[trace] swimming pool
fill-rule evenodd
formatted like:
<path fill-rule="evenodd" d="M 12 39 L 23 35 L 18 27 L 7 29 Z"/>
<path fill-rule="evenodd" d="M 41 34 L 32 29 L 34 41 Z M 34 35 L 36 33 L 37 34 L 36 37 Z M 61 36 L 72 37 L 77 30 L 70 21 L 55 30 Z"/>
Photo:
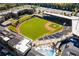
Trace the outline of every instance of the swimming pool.
<path fill-rule="evenodd" d="M 55 48 L 52 47 L 47 45 L 43 45 L 36 48 L 36 50 L 40 53 L 46 56 L 55 56 L 56 54 Z"/>

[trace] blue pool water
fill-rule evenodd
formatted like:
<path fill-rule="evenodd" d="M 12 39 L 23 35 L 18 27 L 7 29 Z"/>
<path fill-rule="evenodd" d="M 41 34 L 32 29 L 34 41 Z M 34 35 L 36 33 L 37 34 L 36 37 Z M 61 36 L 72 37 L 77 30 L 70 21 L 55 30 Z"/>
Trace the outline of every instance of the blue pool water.
<path fill-rule="evenodd" d="M 46 56 L 55 56 L 56 54 L 56 53 L 55 49 L 47 46 L 44 46 L 36 48 L 37 51 Z"/>
<path fill-rule="evenodd" d="M 47 50 L 43 50 L 41 51 L 44 55 L 49 56 L 55 56 L 55 52 L 54 49 L 49 50 L 45 49 Z"/>

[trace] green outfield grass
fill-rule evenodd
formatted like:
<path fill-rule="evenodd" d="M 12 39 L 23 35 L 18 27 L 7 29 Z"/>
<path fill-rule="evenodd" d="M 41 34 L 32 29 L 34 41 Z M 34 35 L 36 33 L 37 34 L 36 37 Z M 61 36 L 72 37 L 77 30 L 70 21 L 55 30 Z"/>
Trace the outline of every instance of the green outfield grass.
<path fill-rule="evenodd" d="M 50 21 L 48 21 L 40 18 L 34 17 L 36 18 L 29 19 L 29 20 L 24 22 L 19 26 L 20 32 L 21 33 L 23 33 L 21 34 L 27 37 L 32 39 L 33 41 L 39 38 L 40 37 L 41 37 L 49 32 L 51 32 L 45 28 L 44 25 L 48 22 Z M 63 27 L 57 24 L 57 26 L 56 23 L 54 25 L 52 22 L 53 26 L 51 25 L 49 25 L 53 28 L 56 28 L 57 27 L 57 29 Z M 57 31 L 59 30 L 55 30 L 55 32 Z M 53 30 L 52 34 L 54 32 Z M 56 27 L 55 26 L 56 25 Z"/>
<path fill-rule="evenodd" d="M 16 27 L 12 26 L 8 26 L 8 29 L 14 32 L 16 32 Z"/>
<path fill-rule="evenodd" d="M 21 33 L 27 37 L 31 38 L 31 39 L 35 40 L 48 32 L 48 30 L 46 30 L 46 28 L 44 26 L 45 23 L 49 21 L 47 21 L 39 18 L 33 18 L 21 24 L 20 29 Z"/>

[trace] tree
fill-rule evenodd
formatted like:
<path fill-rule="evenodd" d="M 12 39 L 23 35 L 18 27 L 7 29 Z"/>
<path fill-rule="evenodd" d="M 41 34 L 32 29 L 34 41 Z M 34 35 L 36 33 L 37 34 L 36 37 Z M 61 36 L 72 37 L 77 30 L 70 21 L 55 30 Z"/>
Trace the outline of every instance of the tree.
<path fill-rule="evenodd" d="M 67 16 L 66 12 L 64 12 L 64 15 Z"/>

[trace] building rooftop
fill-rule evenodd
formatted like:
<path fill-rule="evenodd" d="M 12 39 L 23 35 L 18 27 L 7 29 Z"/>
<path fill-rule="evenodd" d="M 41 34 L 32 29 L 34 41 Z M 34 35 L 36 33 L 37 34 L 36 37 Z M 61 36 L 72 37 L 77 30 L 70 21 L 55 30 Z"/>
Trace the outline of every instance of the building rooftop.
<path fill-rule="evenodd" d="M 32 48 L 27 54 L 27 56 L 44 56 L 44 55 L 38 52 Z"/>
<path fill-rule="evenodd" d="M 27 44 L 31 41 L 30 40 L 23 38 L 25 39 L 23 39 L 13 46 L 13 47 L 21 53 L 24 54 L 31 48 L 31 46 Z"/>
<path fill-rule="evenodd" d="M 66 44 L 68 45 L 68 48 L 65 48 L 63 51 L 62 55 L 65 56 L 71 56 L 71 55 L 75 56 L 79 56 L 79 48 L 76 47 L 72 44 L 74 43 L 69 42 L 71 43 Z"/>
<path fill-rule="evenodd" d="M 2 25 L 7 25 L 12 23 L 12 19 L 10 19 L 2 23 Z"/>
<path fill-rule="evenodd" d="M 0 36 L 3 40 L 7 42 L 7 41 L 11 39 L 9 38 L 4 36 Z"/>
<path fill-rule="evenodd" d="M 4 37 L 3 40 L 6 41 L 10 40 L 10 38 L 6 37 Z"/>
<path fill-rule="evenodd" d="M 3 16 L 0 16 L 1 19 Z"/>
<path fill-rule="evenodd" d="M 12 47 L 18 43 L 19 41 L 20 43 L 20 40 L 15 38 L 11 39 L 8 41 L 8 44 Z"/>
<path fill-rule="evenodd" d="M 79 17 L 73 16 L 64 16 L 66 15 L 58 14 L 53 12 L 47 11 L 46 11 L 43 13 L 47 14 L 56 16 L 68 19 L 74 20 L 79 19 Z"/>
<path fill-rule="evenodd" d="M 19 51 L 24 54 L 29 48 L 29 46 L 21 44 L 22 43 L 19 43 L 13 47 L 15 48 Z"/>

